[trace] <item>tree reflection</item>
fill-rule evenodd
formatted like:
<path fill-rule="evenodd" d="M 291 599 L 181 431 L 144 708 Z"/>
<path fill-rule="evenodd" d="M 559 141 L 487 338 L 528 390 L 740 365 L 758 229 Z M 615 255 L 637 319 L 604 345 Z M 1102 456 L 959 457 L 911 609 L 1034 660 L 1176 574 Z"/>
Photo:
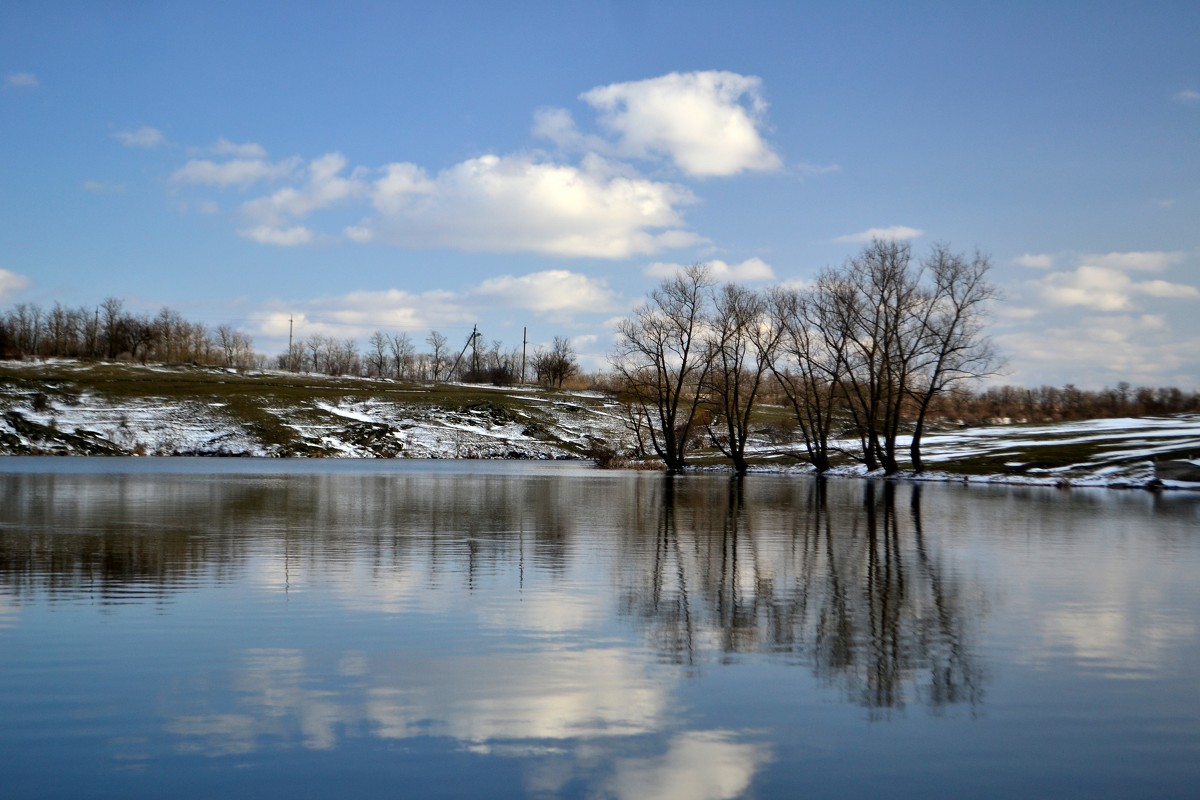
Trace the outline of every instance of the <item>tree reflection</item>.
<path fill-rule="evenodd" d="M 488 624 L 543 631 L 581 630 L 604 616 L 611 593 L 590 583 L 598 570 L 609 570 L 620 615 L 636 621 L 661 661 L 694 669 L 760 652 L 805 667 L 849 699 L 881 714 L 917 701 L 934 709 L 983 699 L 983 673 L 971 647 L 985 604 L 944 561 L 923 523 L 920 487 L 869 481 L 784 480 L 747 477 L 637 475 L 565 480 L 549 476 L 437 475 L 414 472 L 395 475 L 314 475 L 225 477 L 32 475 L 4 477 L 6 502 L 0 513 L 0 589 L 19 605 L 37 595 L 54 599 L 87 596 L 102 604 L 169 600 L 176 593 L 201 584 L 244 581 L 248 573 L 267 591 L 288 593 L 317 585 L 342 607 L 364 612 L 401 613 L 433 603 L 469 603 L 482 590 L 496 612 L 480 607 Z M 519 608 L 496 600 L 507 592 L 519 595 Z"/>
<path fill-rule="evenodd" d="M 893 482 L 829 483 L 822 479 L 762 487 L 751 479 L 733 478 L 717 493 L 711 482 L 669 477 L 652 489 L 656 546 L 641 575 L 626 573 L 624 608 L 644 625 L 656 647 L 670 660 L 696 666 L 705 648 L 715 649 L 723 661 L 736 660 L 741 654 L 769 652 L 810 667 L 822 680 L 841 687 L 850 699 L 881 714 L 917 701 L 937 710 L 954 703 L 981 703 L 983 675 L 969 644 L 984 612 L 983 601 L 967 592 L 959 575 L 944 565 L 926 539 L 922 521 L 919 486 L 898 488 Z M 897 493 L 909 491 L 908 514 L 897 513 Z M 626 531 L 628 549 L 636 553 L 636 531 Z"/>

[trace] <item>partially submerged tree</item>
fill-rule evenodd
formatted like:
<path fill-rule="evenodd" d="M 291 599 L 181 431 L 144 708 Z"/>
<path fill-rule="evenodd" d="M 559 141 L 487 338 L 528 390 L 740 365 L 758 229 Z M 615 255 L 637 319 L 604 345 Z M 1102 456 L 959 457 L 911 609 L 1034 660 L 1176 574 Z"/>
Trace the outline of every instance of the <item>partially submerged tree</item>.
<path fill-rule="evenodd" d="M 991 265 L 988 257 L 977 252 L 971 260 L 950 251 L 946 245 L 936 243 L 930 256 L 925 262 L 925 269 L 933 284 L 931 297 L 922 320 L 922 359 L 907 390 L 917 406 L 910 447 L 910 456 L 915 472 L 923 471 L 920 447 L 928 412 L 934 399 L 958 383 L 994 373 L 1000 362 L 990 340 L 983 332 L 988 303 L 997 297 L 997 289 L 986 279 Z"/>
<path fill-rule="evenodd" d="M 683 468 L 702 400 L 702 390 L 711 362 L 704 343 L 705 303 L 713 279 L 706 265 L 696 264 L 665 280 L 651 293 L 648 301 L 635 309 L 632 315 L 619 323 L 616 346 L 610 358 L 622 389 L 628 398 L 637 429 L 649 439 L 652 449 L 672 473 Z"/>
<path fill-rule="evenodd" d="M 845 330 L 839 325 L 818 285 L 815 290 L 803 292 L 792 289 L 777 288 L 770 293 L 768 303 L 770 323 L 778 338 L 775 355 L 771 363 L 772 372 L 795 417 L 805 448 L 807 459 L 820 474 L 832 468 L 833 438 L 839 419 L 846 414 L 841 385 L 845 376 Z"/>
<path fill-rule="evenodd" d="M 710 437 L 715 446 L 732 462 L 735 472 L 743 475 L 747 470 L 746 449 L 749 439 L 752 414 L 765 378 L 769 373 L 778 339 L 777 330 L 767 324 L 766 305 L 763 296 L 752 290 L 730 283 L 714 293 L 706 350 L 711 363 L 707 371 L 706 390 L 723 431 L 719 433 L 709 426 Z"/>
<path fill-rule="evenodd" d="M 935 245 L 930 257 L 914 266 L 908 244 L 876 240 L 838 271 L 827 271 L 818 282 L 817 295 L 832 310 L 831 328 L 844 331 L 846 376 L 842 381 L 843 393 L 861 439 L 863 461 L 869 469 L 883 468 L 888 475 L 899 471 L 897 444 L 905 423 L 914 425 L 909 453 L 914 469 L 921 472 L 920 442 L 931 401 L 954 383 L 989 374 L 998 360 L 982 328 L 988 302 L 997 294 L 987 279 L 990 261 L 978 253 L 972 260 L 951 252 L 945 245 Z"/>

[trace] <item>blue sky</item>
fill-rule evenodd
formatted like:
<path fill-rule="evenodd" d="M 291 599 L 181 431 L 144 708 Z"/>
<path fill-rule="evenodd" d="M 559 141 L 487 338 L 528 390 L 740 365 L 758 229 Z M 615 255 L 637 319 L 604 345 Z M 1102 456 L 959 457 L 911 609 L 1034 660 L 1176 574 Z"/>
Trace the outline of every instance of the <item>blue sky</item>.
<path fill-rule="evenodd" d="M 589 368 L 603 367 L 617 320 L 675 265 L 708 261 L 720 276 L 755 286 L 805 281 L 858 252 L 871 233 L 908 239 L 919 256 L 935 241 L 990 254 L 1003 296 L 989 330 L 1010 363 L 1004 383 L 1097 386 L 1119 382 L 1200 388 L 1200 2 L 813 3 L 614 2 L 265 3 L 7 2 L 0 9 L 0 304 L 95 305 L 111 295 L 150 315 L 169 305 L 189 319 L 241 327 L 265 354 L 283 352 L 291 315 L 299 338 L 315 333 L 343 338 L 407 330 L 419 344 L 433 328 L 462 343 L 476 323 L 486 337 L 518 347 L 525 326 L 534 345 L 569 335 Z"/>

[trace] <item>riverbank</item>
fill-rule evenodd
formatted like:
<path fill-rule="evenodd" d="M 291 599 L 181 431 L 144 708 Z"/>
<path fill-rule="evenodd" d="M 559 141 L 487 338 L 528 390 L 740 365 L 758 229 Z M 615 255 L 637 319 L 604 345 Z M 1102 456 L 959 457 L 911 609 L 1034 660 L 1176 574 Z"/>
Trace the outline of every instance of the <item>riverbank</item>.
<path fill-rule="evenodd" d="M 600 453 L 625 453 L 633 447 L 623 406 L 604 393 L 525 386 L 501 387 L 470 384 L 430 384 L 264 371 L 244 372 L 211 368 L 49 360 L 45 362 L 0 362 L 0 455 L 162 455 L 276 457 L 536 459 L 590 459 Z M 927 433 L 923 440 L 924 474 L 901 473 L 899 477 L 923 480 L 1080 486 L 1198 488 L 1196 482 L 1165 480 L 1155 474 L 1155 462 L 1190 460 L 1200 455 L 1200 414 L 1052 423 L 949 427 Z M 751 449 L 755 471 L 804 472 L 802 444 L 771 437 L 764 431 Z M 700 450 L 695 455 L 700 468 L 724 469 L 718 452 Z M 834 468 L 832 476 L 866 476 L 863 466 L 849 463 Z M 765 407 L 764 416 L 781 416 L 782 409 Z"/>

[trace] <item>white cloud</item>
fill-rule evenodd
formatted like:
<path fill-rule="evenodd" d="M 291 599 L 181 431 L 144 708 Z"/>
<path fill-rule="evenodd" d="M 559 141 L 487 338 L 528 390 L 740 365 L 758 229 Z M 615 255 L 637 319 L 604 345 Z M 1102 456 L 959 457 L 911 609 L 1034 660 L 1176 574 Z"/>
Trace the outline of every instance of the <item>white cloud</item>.
<path fill-rule="evenodd" d="M 678 206 L 696 201 L 693 195 L 683 187 L 633 176 L 597 156 L 586 157 L 579 166 L 536 160 L 530 157 L 486 155 L 463 162 L 431 177 L 414 164 L 389 164 L 383 177 L 374 184 L 372 197 L 377 217 L 355 227 L 356 238 L 415 247 L 448 247 L 470 251 L 526 251 L 566 257 L 621 258 L 695 244 L 703 240 L 685 229 Z"/>
<path fill-rule="evenodd" d="M 22 275 L 0 268 L 0 301 L 7 301 L 9 297 L 26 288 L 30 285 L 30 279 L 26 276 Z"/>
<path fill-rule="evenodd" d="M 754 257 L 732 265 L 720 260 L 709 260 L 704 262 L 709 269 L 713 279 L 720 283 L 729 282 L 735 283 L 772 280 L 776 277 L 773 268 L 761 259 Z M 686 265 L 675 263 L 656 262 L 647 266 L 644 270 L 645 275 L 656 278 L 665 278 L 673 276 L 685 269 Z"/>
<path fill-rule="evenodd" d="M 365 169 L 355 169 L 347 176 L 342 175 L 347 165 L 346 159 L 339 153 L 330 153 L 313 160 L 307 167 L 307 182 L 299 187 L 285 187 L 268 196 L 249 201 L 243 205 L 242 211 L 245 216 L 256 223 L 255 228 L 280 228 L 288 225 L 289 221 L 303 219 L 312 213 L 367 194 L 369 185 L 365 178 Z"/>
<path fill-rule="evenodd" d="M 870 228 L 859 232 L 834 238 L 834 242 L 845 243 L 866 243 L 877 239 L 884 240 L 904 240 L 916 238 L 922 235 L 925 231 L 907 226 L 898 225 L 884 228 Z"/>
<path fill-rule="evenodd" d="M 569 111 L 559 108 L 545 108 L 535 111 L 532 133 L 535 137 L 548 140 L 564 151 L 603 154 L 611 154 L 613 147 L 605 140 L 595 135 L 586 135 L 579 131 Z"/>
<path fill-rule="evenodd" d="M 245 188 L 259 182 L 280 180 L 293 174 L 300 165 L 300 160 L 294 157 L 280 162 L 272 163 L 260 158 L 235 158 L 220 162 L 204 159 L 191 159 L 171 176 L 174 182 L 184 184 L 214 186 L 223 188 L 234 186 Z"/>
<path fill-rule="evenodd" d="M 8 73 L 4 78 L 4 88 L 22 89 L 35 88 L 40 87 L 40 81 L 35 74 L 27 72 Z"/>
<path fill-rule="evenodd" d="M 267 155 L 265 148 L 258 144 L 250 142 L 244 143 L 236 143 L 222 137 L 207 151 L 217 155 L 228 156 L 247 159 L 265 159 Z"/>
<path fill-rule="evenodd" d="M 1188 88 L 1181 91 L 1174 95 L 1174 99 L 1178 102 L 1190 104 L 1200 103 L 1200 91 Z"/>
<path fill-rule="evenodd" d="M 414 163 L 394 162 L 377 169 L 349 168 L 340 153 L 324 155 L 301 171 L 299 159 L 270 162 L 262 145 L 221 140 L 204 152 L 228 158 L 194 157 L 173 174 L 175 184 L 247 188 L 264 181 L 282 182 L 283 188 L 251 199 L 242 206 L 243 235 L 264 243 L 300 244 L 328 239 L 307 218 L 332 206 L 369 207 L 362 218 L 338 223 L 342 239 L 358 243 L 372 242 L 414 248 L 449 248 L 472 252 L 527 252 L 553 256 L 622 259 L 705 243 L 706 239 L 687 229 L 681 208 L 698 200 L 687 187 L 645 177 L 621 157 L 669 158 L 691 176 L 729 175 L 748 170 L 777 169 L 782 163 L 761 136 L 763 102 L 760 79 L 727 72 L 696 72 L 599 87 L 580 96 L 597 110 L 610 138 L 581 133 L 568 111 L 546 107 L 535 112 L 533 135 L 557 144 L 559 151 L 554 157 L 542 153 L 484 154 L 433 173 Z M 812 167 L 812 173 L 837 167 Z"/>
<path fill-rule="evenodd" d="M 1013 259 L 1013 263 L 1022 266 L 1040 269 L 1051 269 L 1054 265 L 1054 260 L 1053 256 L 1046 254 L 1025 254 Z"/>
<path fill-rule="evenodd" d="M 1134 296 L 1139 294 L 1159 298 L 1190 299 L 1200 298 L 1200 290 L 1193 286 L 1158 280 L 1136 282 L 1118 269 L 1110 267 L 1083 265 L 1072 271 L 1051 274 L 1035 282 L 1044 300 L 1055 306 L 1079 306 L 1100 311 L 1117 311 L 1132 308 Z"/>
<path fill-rule="evenodd" d="M 618 137 L 619 152 L 636 157 L 666 156 L 686 173 L 695 176 L 726 176 L 749 170 L 776 170 L 782 165 L 780 159 L 763 139 L 760 130 L 766 106 L 761 94 L 761 79 L 722 71 L 670 73 L 657 78 L 597 87 L 581 95 L 581 99 L 600 111 L 600 123 Z"/>
<path fill-rule="evenodd" d="M 1139 293 L 1158 298 L 1191 299 L 1200 299 L 1200 289 L 1194 286 L 1169 282 L 1160 279 L 1135 283 L 1133 288 Z"/>
<path fill-rule="evenodd" d="M 376 330 L 419 332 L 441 327 L 469 324 L 488 311 L 515 309 L 531 311 L 554 320 L 565 320 L 572 314 L 609 312 L 621 308 L 619 299 L 603 280 L 564 270 L 550 270 L 515 276 L 498 276 L 456 291 L 440 289 L 417 294 L 397 289 L 377 291 L 358 291 L 290 304 L 285 308 L 276 303 L 256 314 L 259 334 L 270 337 L 287 337 L 289 316 L 293 318 L 296 331 L 303 331 L 304 337 L 316 332 L 337 338 L 364 337 Z"/>
<path fill-rule="evenodd" d="M 1112 252 L 1107 254 L 1087 255 L 1083 257 L 1082 261 L 1089 265 L 1124 271 L 1149 271 L 1158 272 L 1183 260 L 1187 254 L 1179 251 L 1170 252 L 1160 251 L 1131 251 L 1129 252 Z"/>
<path fill-rule="evenodd" d="M 296 246 L 309 244 L 316 240 L 311 230 L 303 226 L 278 227 L 267 225 L 260 225 L 239 230 L 239 234 L 260 243 L 281 246 Z"/>
<path fill-rule="evenodd" d="M 1056 321 L 1047 327 L 1028 328 L 996 335 L 996 343 L 1004 352 L 1021 354 L 1012 363 L 1017 370 L 1005 379 L 1026 385 L 1074 383 L 1086 388 L 1097 388 L 1124 380 L 1143 385 L 1191 385 L 1200 366 L 1194 353 L 1200 353 L 1200 342 L 1188 340 L 1172 329 L 1164 316 L 1156 314 L 1107 314 L 1078 320 Z"/>
<path fill-rule="evenodd" d="M 1042 297 L 1051 304 L 1058 306 L 1082 306 L 1096 310 L 1113 311 L 1124 309 L 1130 305 L 1130 299 L 1132 280 L 1122 272 L 1109 268 L 1084 265 L 1073 271 L 1049 275 L 1040 282 Z"/>
<path fill-rule="evenodd" d="M 591 278 L 581 274 L 560 269 L 532 273 L 521 276 L 501 276 L 484 280 L 472 293 L 481 299 L 498 302 L 507 307 L 526 309 L 545 314 L 568 312 L 605 312 L 619 309 L 617 297 L 604 280 Z"/>
<path fill-rule="evenodd" d="M 144 127 L 134 130 L 115 132 L 114 137 L 124 145 L 128 147 L 147 149 L 159 147 L 166 142 L 166 138 L 162 131 L 152 127 Z"/>

